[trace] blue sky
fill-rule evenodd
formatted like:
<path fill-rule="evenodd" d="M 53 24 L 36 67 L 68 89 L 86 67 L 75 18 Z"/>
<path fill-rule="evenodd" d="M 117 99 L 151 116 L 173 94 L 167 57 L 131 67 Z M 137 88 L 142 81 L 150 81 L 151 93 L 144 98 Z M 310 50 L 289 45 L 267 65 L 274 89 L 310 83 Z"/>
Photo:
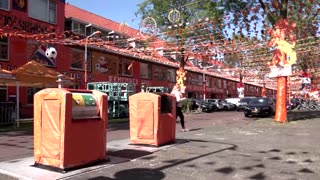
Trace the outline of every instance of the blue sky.
<path fill-rule="evenodd" d="M 123 22 L 127 23 L 130 27 L 137 29 L 139 29 L 139 24 L 142 20 L 134 15 L 138 8 L 137 5 L 142 2 L 144 1 L 142 0 L 66 0 L 66 3 L 68 3 L 93 13 L 120 23 Z"/>

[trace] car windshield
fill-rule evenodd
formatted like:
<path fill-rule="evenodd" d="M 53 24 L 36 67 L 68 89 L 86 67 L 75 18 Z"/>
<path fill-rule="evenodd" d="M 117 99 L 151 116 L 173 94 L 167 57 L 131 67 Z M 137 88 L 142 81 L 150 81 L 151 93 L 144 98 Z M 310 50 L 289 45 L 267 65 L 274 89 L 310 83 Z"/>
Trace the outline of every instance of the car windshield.
<path fill-rule="evenodd" d="M 248 102 L 252 100 L 252 98 L 243 98 L 245 99 L 241 99 L 240 102 Z"/>
<path fill-rule="evenodd" d="M 267 99 L 263 98 L 256 98 L 252 99 L 252 100 L 247 103 L 249 104 L 268 104 L 268 103 Z"/>

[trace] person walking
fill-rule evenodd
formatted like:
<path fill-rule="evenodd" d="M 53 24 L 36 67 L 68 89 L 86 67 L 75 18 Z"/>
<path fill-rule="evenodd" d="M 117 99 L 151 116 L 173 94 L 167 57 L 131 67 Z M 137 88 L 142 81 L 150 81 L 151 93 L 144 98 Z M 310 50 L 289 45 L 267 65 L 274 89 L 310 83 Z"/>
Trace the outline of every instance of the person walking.
<path fill-rule="evenodd" d="M 171 93 L 171 94 L 175 96 L 176 100 L 176 118 L 180 117 L 180 121 L 183 133 L 184 132 L 188 131 L 190 130 L 185 128 L 184 116 L 182 110 L 182 105 L 184 100 L 186 100 L 186 98 L 182 95 L 180 86 L 176 85 L 175 85 Z"/>

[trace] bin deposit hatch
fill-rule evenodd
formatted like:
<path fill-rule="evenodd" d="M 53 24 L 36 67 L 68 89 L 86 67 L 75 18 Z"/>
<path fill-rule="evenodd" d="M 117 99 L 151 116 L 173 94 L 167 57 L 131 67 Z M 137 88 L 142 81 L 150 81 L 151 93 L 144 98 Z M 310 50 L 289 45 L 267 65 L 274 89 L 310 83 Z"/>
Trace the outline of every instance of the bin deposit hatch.
<path fill-rule="evenodd" d="M 100 118 L 99 115 L 99 111 L 96 101 L 95 97 L 91 94 L 85 93 L 72 93 L 72 97 L 73 101 L 72 106 L 72 118 L 75 119 L 79 119 L 96 118 Z"/>

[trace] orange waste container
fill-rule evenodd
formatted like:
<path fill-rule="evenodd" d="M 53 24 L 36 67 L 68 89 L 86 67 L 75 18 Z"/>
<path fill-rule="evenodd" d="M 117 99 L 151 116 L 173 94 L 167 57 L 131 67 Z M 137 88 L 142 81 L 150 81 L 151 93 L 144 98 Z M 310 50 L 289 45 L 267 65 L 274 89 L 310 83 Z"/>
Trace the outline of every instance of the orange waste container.
<path fill-rule="evenodd" d="M 176 101 L 175 97 L 169 94 L 165 93 L 148 93 L 142 92 L 130 96 L 129 99 L 130 135 L 130 140 L 131 144 L 135 144 L 150 145 L 158 146 L 170 143 L 175 141 L 176 119 Z"/>
<path fill-rule="evenodd" d="M 107 109 L 108 111 L 107 95 L 98 91 L 79 90 L 58 88 L 48 88 L 37 92 L 34 96 L 34 158 L 36 166 L 46 166 L 65 170 L 70 168 L 74 168 L 100 162 L 105 160 L 106 152 L 106 124 L 108 116 Z"/>

